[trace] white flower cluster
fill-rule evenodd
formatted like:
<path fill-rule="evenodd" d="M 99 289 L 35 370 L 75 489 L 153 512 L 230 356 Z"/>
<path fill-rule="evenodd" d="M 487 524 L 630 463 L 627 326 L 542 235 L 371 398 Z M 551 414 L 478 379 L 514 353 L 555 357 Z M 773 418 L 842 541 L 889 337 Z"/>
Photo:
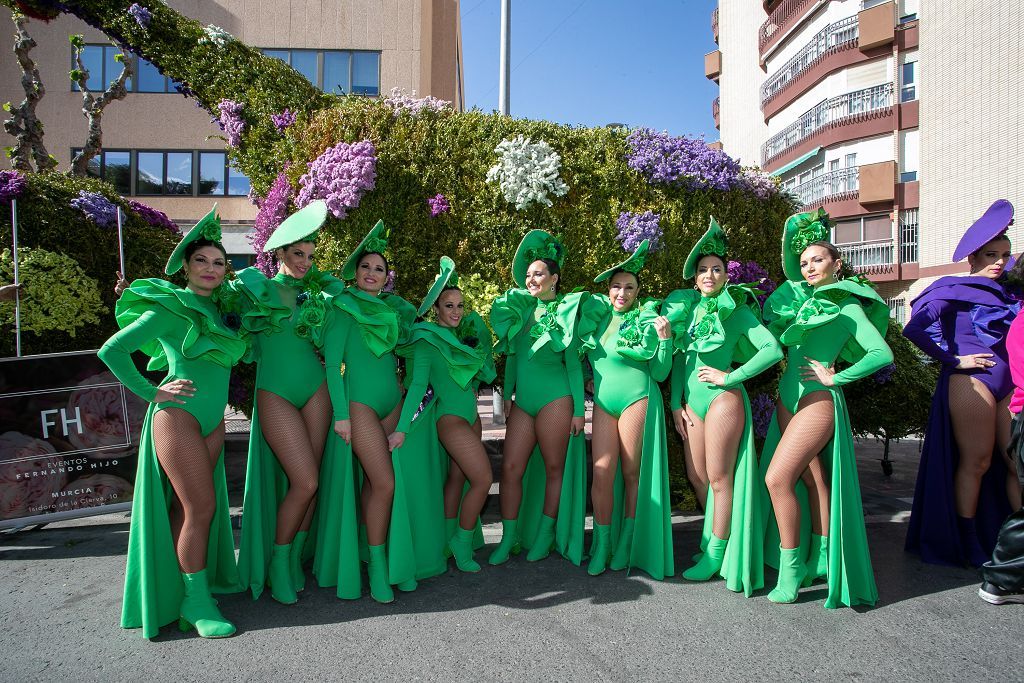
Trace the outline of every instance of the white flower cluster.
<path fill-rule="evenodd" d="M 401 110 L 408 110 L 415 115 L 426 109 L 437 111 L 453 108 L 451 102 L 431 96 L 417 98 L 415 89 L 407 95 L 402 88 L 394 87 L 391 91 L 389 96 L 383 99 L 384 103 L 394 110 L 396 117 Z"/>
<path fill-rule="evenodd" d="M 214 44 L 220 47 L 224 47 L 229 42 L 233 40 L 233 36 L 225 30 L 210 23 L 204 28 L 205 36 L 200 42 Z"/>
<path fill-rule="evenodd" d="M 548 195 L 563 196 L 568 192 L 568 187 L 559 177 L 561 158 L 548 143 L 542 140 L 536 143 L 520 134 L 515 139 L 502 141 L 494 150 L 499 156 L 499 162 L 489 169 L 487 175 L 487 182 L 499 182 L 504 198 L 521 210 L 534 203 L 551 206 L 552 202 Z"/>

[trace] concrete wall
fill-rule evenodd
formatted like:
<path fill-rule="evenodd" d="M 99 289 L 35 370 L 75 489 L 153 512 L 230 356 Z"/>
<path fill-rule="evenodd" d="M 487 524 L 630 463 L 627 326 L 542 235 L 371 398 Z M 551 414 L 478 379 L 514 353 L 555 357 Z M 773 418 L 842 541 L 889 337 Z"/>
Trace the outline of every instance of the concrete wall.
<path fill-rule="evenodd" d="M 725 151 L 745 165 L 760 165 L 760 147 L 766 137 L 766 128 L 760 109 L 760 88 L 766 77 L 759 65 L 757 31 L 767 18 L 760 0 L 719 0 L 719 44 L 722 54 L 722 74 L 720 80 L 720 137 Z"/>

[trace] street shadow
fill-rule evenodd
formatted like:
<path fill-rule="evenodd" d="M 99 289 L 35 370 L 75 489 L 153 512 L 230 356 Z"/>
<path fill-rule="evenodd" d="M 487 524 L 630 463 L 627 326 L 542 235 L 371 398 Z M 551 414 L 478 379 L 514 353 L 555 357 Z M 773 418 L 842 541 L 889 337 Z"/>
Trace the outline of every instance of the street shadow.
<path fill-rule="evenodd" d="M 38 560 L 71 559 L 125 555 L 127 551 L 129 524 L 127 518 L 124 522 L 116 523 L 85 524 L 77 526 L 45 527 L 40 529 L 10 532 L 0 535 L 0 560 Z"/>

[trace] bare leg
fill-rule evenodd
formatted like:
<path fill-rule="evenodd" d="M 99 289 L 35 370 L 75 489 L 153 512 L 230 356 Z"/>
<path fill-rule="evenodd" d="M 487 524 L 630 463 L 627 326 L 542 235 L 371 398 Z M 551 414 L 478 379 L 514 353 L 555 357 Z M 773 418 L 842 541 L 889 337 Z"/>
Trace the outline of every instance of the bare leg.
<path fill-rule="evenodd" d="M 704 422 L 688 404 L 685 410 L 690 422 L 688 429 L 688 437 L 685 443 L 687 462 L 687 474 L 691 484 L 706 515 L 713 513 L 707 507 L 707 499 L 710 483 L 707 471 L 706 454 L 704 430 Z"/>
<path fill-rule="evenodd" d="M 621 455 L 621 464 L 624 482 L 624 513 L 626 518 L 635 518 L 636 512 L 644 431 L 648 403 L 648 399 L 644 398 L 633 403 L 624 410 L 618 421 L 618 427 Z"/>
<path fill-rule="evenodd" d="M 450 470 L 461 470 L 465 477 L 459 476 L 460 482 L 467 476 L 471 487 L 461 496 L 461 483 L 456 501 L 461 497 L 461 505 L 460 526 L 464 529 L 473 529 L 486 500 L 492 481 L 490 463 L 480 438 L 479 419 L 471 426 L 464 418 L 453 415 L 442 415 L 437 422 L 439 438 L 445 449 L 454 461 Z"/>
<path fill-rule="evenodd" d="M 959 461 L 954 477 L 954 483 L 956 512 L 960 517 L 973 518 L 976 512 L 982 476 L 988 471 L 996 441 L 997 403 L 981 381 L 967 375 L 954 374 L 949 379 L 950 414 L 954 435 L 959 453 Z"/>
<path fill-rule="evenodd" d="M 317 469 L 319 473 L 331 421 L 331 404 L 326 381 L 303 407 L 301 413 L 311 442 L 312 452 L 317 464 Z M 309 531 L 316 504 L 316 497 L 315 495 L 307 510 L 299 529 L 301 531 Z"/>

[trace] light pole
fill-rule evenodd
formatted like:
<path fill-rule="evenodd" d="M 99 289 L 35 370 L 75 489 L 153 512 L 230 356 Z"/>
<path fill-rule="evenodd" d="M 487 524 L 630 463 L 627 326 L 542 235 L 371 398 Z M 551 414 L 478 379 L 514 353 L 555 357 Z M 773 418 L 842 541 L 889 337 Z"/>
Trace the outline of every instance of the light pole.
<path fill-rule="evenodd" d="M 499 112 L 504 115 L 509 115 L 510 111 L 510 62 L 511 14 L 511 0 L 501 0 L 501 31 L 499 77 Z"/>

